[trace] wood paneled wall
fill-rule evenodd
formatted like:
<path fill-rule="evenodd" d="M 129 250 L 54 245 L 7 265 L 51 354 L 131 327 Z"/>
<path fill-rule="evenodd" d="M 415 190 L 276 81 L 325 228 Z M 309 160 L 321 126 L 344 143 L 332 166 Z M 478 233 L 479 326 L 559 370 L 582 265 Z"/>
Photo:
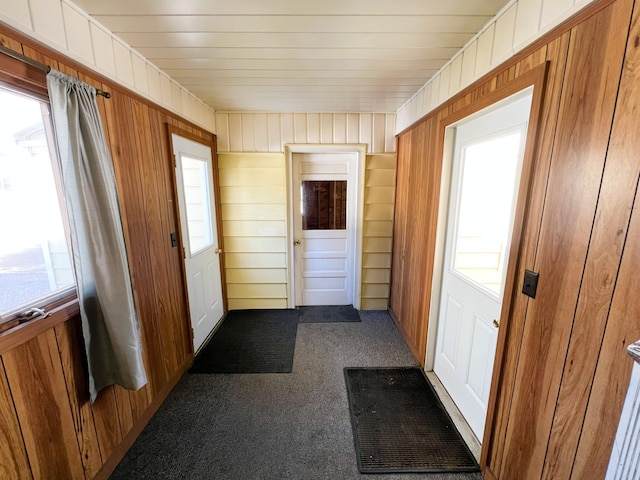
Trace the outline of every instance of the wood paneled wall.
<path fill-rule="evenodd" d="M 102 121 L 113 159 L 136 303 L 140 321 L 148 384 L 136 393 L 112 386 L 102 391 L 92 406 L 89 401 L 83 364 L 82 341 L 77 313 L 30 337 L 24 328 L 17 341 L 15 331 L 0 334 L 0 478 L 106 478 L 191 362 L 193 356 L 182 276 L 180 250 L 170 246 L 170 233 L 177 230 L 172 183 L 172 168 L 166 123 L 212 142 L 212 136 L 116 85 L 71 63 L 11 32 L 0 28 L 0 43 L 30 57 L 81 79 L 112 94 L 109 100 L 99 97 Z"/>
<path fill-rule="evenodd" d="M 516 278 L 513 289 L 505 295 L 482 458 L 485 479 L 599 479 L 604 478 L 633 363 L 626 353 L 626 346 L 640 338 L 640 306 L 638 270 L 640 266 L 640 202 L 636 200 L 640 170 L 637 112 L 640 96 L 640 3 L 632 0 L 600 0 L 552 32 L 517 57 L 497 68 L 399 136 L 391 296 L 391 308 L 397 323 L 419 361 L 424 363 L 429 309 L 433 273 L 442 159 L 440 122 L 464 108 L 469 109 L 537 65 L 549 64 L 537 138 L 528 138 L 534 145 L 533 169 L 526 188 L 520 241 L 511 247 L 519 254 L 511 259 Z M 537 297 L 532 300 L 520 293 L 524 268 L 540 272 Z"/>

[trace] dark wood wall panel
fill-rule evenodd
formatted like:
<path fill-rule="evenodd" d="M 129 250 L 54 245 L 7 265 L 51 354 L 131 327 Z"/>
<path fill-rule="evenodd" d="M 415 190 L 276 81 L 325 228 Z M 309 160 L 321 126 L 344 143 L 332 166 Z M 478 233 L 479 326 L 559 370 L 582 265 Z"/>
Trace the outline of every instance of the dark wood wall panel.
<path fill-rule="evenodd" d="M 33 479 L 26 451 L 16 412 L 3 365 L 0 361 L 0 478 L 15 479 Z"/>
<path fill-rule="evenodd" d="M 530 193 L 526 210 L 526 216 L 523 224 L 522 239 L 515 278 L 522 279 L 525 270 L 535 263 L 540 226 L 540 220 L 544 204 L 555 134 L 570 33 L 567 32 L 524 60 L 523 73 L 533 66 L 532 59 L 541 57 L 549 63 L 546 81 L 546 93 L 540 118 L 540 134 L 536 144 L 535 161 L 528 186 Z M 511 316 L 501 325 L 506 334 L 501 339 L 502 355 L 496 357 L 494 371 L 496 378 L 493 382 L 488 417 L 493 419 L 494 429 L 488 429 L 484 438 L 485 447 L 482 452 L 486 463 L 492 471 L 500 472 L 504 444 L 504 435 L 493 435 L 494 432 L 505 432 L 508 423 L 517 361 L 523 334 L 524 320 L 530 298 L 523 295 L 517 290 L 511 296 Z"/>
<path fill-rule="evenodd" d="M 3 343 L 7 346 L 0 353 L 0 478 L 106 478 L 192 361 L 193 353 L 183 281 L 181 252 L 170 245 L 170 233 L 176 231 L 177 223 L 173 183 L 173 163 L 167 136 L 167 124 L 178 127 L 216 146 L 213 135 L 144 100 L 103 78 L 0 26 L 0 43 L 112 94 L 112 99 L 97 98 L 105 134 L 113 159 L 126 243 L 143 343 L 143 356 L 149 384 L 134 393 L 117 386 L 105 388 L 92 405 L 89 401 L 79 317 L 71 315 L 30 337 L 21 336 L 21 341 Z"/>
<path fill-rule="evenodd" d="M 486 479 L 603 479 L 633 364 L 624 347 L 640 337 L 640 301 L 635 273 L 640 266 L 638 206 L 636 200 L 640 163 L 637 158 L 637 113 L 640 102 L 639 44 L 640 30 L 633 0 L 601 0 L 530 48 L 437 109 L 398 137 L 398 168 L 390 308 L 398 326 L 411 346 L 423 346 L 429 311 L 431 274 L 424 266 L 420 256 L 434 257 L 435 220 L 418 243 L 414 215 L 437 214 L 438 197 L 429 197 L 429 190 L 440 185 L 440 172 L 414 164 L 421 161 L 425 166 L 441 164 L 441 151 L 432 147 L 442 141 L 443 130 L 429 131 L 427 126 L 438 114 L 455 117 L 481 109 L 488 97 L 517 81 L 529 71 L 547 62 L 547 74 L 537 133 L 533 139 L 533 169 L 525 186 L 521 231 L 509 268 L 514 272 L 513 288 L 505 297 L 481 460 Z M 541 273 L 536 300 L 519 293 L 525 268 Z M 424 188 L 414 185 L 415 175 L 423 175 Z M 424 362 L 421 352 L 411 348 L 418 361 Z M 418 202 L 422 200 L 427 210 L 421 211 Z"/>
<path fill-rule="evenodd" d="M 628 30 L 631 1 L 621 0 L 572 30 L 555 141 L 534 271 L 539 272 L 541 279 L 535 301 L 529 302 L 517 370 L 510 416 L 520 420 L 511 423 L 507 431 L 506 450 L 527 452 L 517 456 L 512 455 L 504 460 L 502 478 L 513 478 L 519 474 L 526 478 L 541 478 L 548 438 L 563 370 L 561 366 L 565 358 L 583 278 L 586 255 L 590 240 L 594 214 L 599 194 L 617 92 L 609 87 L 619 82 L 626 40 L 626 36 L 610 35 L 612 31 Z"/>

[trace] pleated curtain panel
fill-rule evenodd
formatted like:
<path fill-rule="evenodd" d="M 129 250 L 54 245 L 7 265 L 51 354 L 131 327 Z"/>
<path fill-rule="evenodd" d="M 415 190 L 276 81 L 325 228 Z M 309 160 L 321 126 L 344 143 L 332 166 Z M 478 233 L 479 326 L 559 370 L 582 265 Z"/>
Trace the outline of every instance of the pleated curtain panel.
<path fill-rule="evenodd" d="M 93 403 L 100 389 L 116 383 L 127 389 L 136 390 L 145 385 L 147 381 L 143 362 L 140 329 L 134 301 L 112 162 L 103 131 L 96 101 L 96 89 L 86 83 L 52 69 L 47 78 L 53 121 L 58 144 L 60 168 L 70 231 L 73 266 L 77 285 L 83 335 L 88 365 L 90 398 Z"/>

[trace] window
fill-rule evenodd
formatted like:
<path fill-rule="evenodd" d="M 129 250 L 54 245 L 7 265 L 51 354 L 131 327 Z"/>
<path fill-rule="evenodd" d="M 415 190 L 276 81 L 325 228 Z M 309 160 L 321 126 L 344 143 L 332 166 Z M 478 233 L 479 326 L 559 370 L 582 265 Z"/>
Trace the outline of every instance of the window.
<path fill-rule="evenodd" d="M 61 196 L 61 188 L 55 158 L 51 147 L 52 131 L 46 102 L 16 90 L 5 88 L 0 83 L 0 302 L 0 326 L 22 312 L 33 307 L 42 308 L 56 300 L 73 293 L 75 286 L 69 254 L 68 239 L 62 213 L 64 207 Z"/>
<path fill-rule="evenodd" d="M 334 181 L 330 180 L 322 181 L 302 181 L 302 226 L 303 230 L 346 230 L 347 189 L 347 181 L 338 180 Z"/>

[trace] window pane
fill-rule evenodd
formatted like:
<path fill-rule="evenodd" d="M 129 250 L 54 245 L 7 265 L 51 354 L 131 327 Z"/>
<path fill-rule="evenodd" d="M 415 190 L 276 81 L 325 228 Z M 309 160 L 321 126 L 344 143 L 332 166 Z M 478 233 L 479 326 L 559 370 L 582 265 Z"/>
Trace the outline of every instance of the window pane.
<path fill-rule="evenodd" d="M 520 141 L 520 132 L 470 145 L 464 149 L 461 193 L 457 224 L 454 263 L 455 270 L 462 275 L 496 293 L 500 294 L 510 224 Z"/>
<path fill-rule="evenodd" d="M 303 230 L 346 230 L 347 187 L 347 181 L 302 181 L 302 226 Z"/>
<path fill-rule="evenodd" d="M 212 220 L 211 215 L 211 200 L 209 187 L 210 179 L 210 174 L 208 170 L 206 161 L 182 155 L 181 159 L 182 163 L 182 170 L 188 228 L 190 252 L 192 256 L 213 244 Z"/>
<path fill-rule="evenodd" d="M 43 119 L 43 108 L 47 107 L 37 100 L 0 89 L 0 223 L 2 230 L 0 237 L 0 316 L 5 317 L 19 308 L 34 306 L 38 300 L 55 292 L 66 290 L 74 285 L 64 226 L 61 214 L 61 204 L 47 140 L 47 131 Z"/>

